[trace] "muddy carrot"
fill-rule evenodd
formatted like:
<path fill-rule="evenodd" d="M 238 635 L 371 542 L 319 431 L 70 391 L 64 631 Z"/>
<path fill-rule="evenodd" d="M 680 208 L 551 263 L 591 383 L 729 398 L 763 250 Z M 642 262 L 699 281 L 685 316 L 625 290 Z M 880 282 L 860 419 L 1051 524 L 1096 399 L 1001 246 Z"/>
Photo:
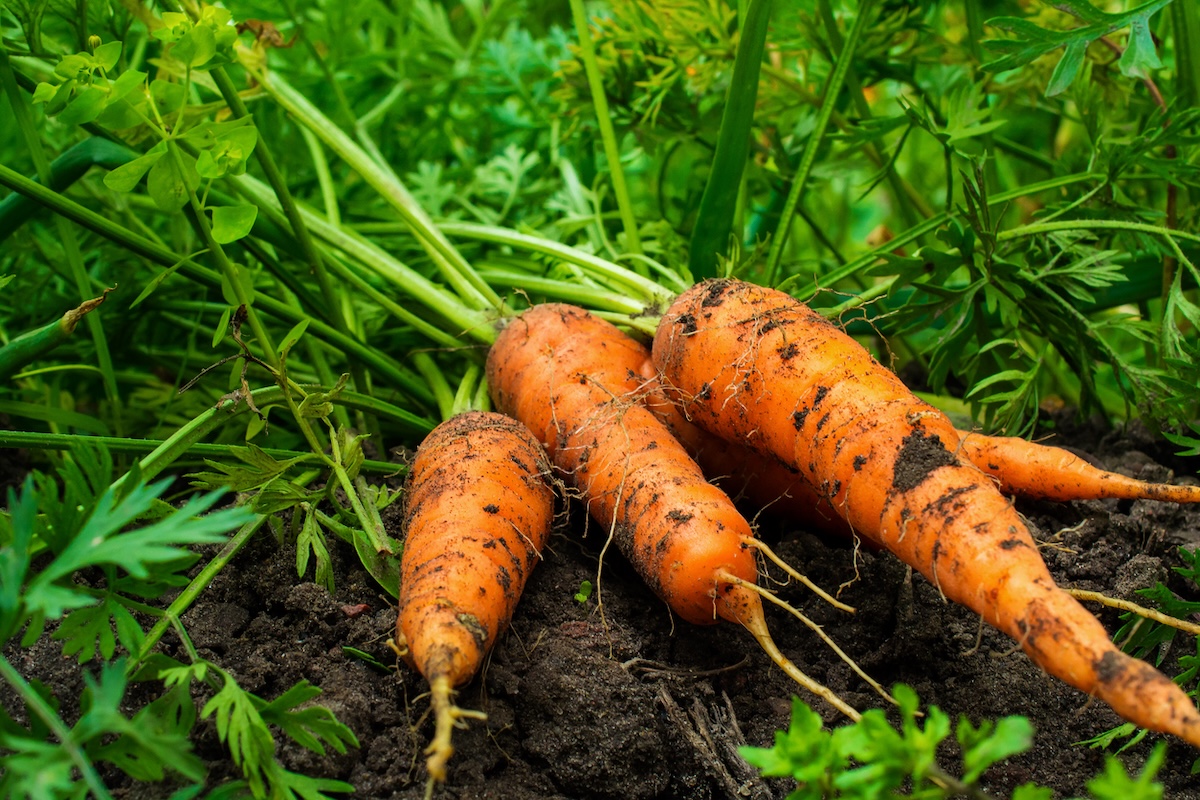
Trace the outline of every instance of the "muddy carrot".
<path fill-rule="evenodd" d="M 653 345 L 654 362 L 673 387 L 688 417 L 711 432 L 778 457 L 799 470 L 856 532 L 888 549 L 926 576 L 947 597 L 981 614 L 987 622 L 1012 637 L 1042 669 L 1105 701 L 1125 718 L 1143 727 L 1175 734 L 1200 747 L 1200 713 L 1180 688 L 1153 667 L 1118 650 L 1099 621 L 1055 584 L 1025 524 L 988 476 L 955 455 L 961 440 L 947 417 L 908 392 L 900 380 L 833 324 L 784 293 L 735 281 L 704 282 L 680 296 L 662 320 Z"/>
<path fill-rule="evenodd" d="M 451 733 L 457 719 L 483 716 L 453 704 L 453 689 L 471 680 L 501 633 L 508 624 L 528 576 L 548 538 L 553 516 L 553 494 L 548 479 L 550 469 L 541 446 L 521 424 L 500 414 L 467 411 L 441 424 L 421 444 L 410 471 L 404 524 L 406 533 L 401 565 L 397 644 L 402 657 L 430 683 L 436 734 L 426 752 L 430 780 L 444 781 L 446 764 L 452 753 Z"/>
<path fill-rule="evenodd" d="M 1177 485 L 1146 482 L 1101 469 L 1065 449 L 1028 441 L 1017 437 L 990 436 L 973 432 L 958 431 L 961 441 L 959 454 L 985 472 L 997 479 L 1002 492 L 1035 498 L 1060 501 L 1109 498 L 1124 499 L 1143 499 L 1182 503 L 1200 503 L 1200 486 Z"/>
<path fill-rule="evenodd" d="M 826 688 L 807 677 L 777 649 L 767 629 L 761 599 L 769 594 L 756 585 L 755 541 L 750 527 L 723 491 L 711 484 L 664 425 L 637 400 L 646 387 L 639 371 L 646 355 L 643 347 L 610 324 L 572 305 L 546 304 L 526 311 L 503 331 L 489 354 L 487 372 L 494 406 L 524 422 L 542 442 L 559 473 L 578 494 L 590 514 L 613 539 L 650 587 L 685 621 L 707 625 L 723 619 L 744 625 L 769 655 L 790 677 L 855 719 L 858 713 Z"/>

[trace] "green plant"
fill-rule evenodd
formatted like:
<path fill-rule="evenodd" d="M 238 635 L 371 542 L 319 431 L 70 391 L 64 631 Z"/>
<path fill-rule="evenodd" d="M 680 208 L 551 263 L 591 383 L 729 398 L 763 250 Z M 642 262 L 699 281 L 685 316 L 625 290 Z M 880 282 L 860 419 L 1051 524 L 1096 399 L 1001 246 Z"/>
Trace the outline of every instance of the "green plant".
<path fill-rule="evenodd" d="M 594 591 L 594 587 L 591 581 L 585 580 L 580 583 L 579 589 L 572 598 L 581 605 L 587 603 Z"/>
<path fill-rule="evenodd" d="M 297 707 L 320 693 L 303 681 L 270 703 L 241 689 L 229 673 L 195 654 L 180 623 L 178 602 L 165 611 L 154 604 L 168 591 L 189 585 L 183 572 L 200 557 L 187 548 L 226 541 L 223 533 L 237 527 L 255 531 L 260 524 L 244 506 L 211 510 L 222 494 L 197 495 L 177 510 L 160 499 L 170 480 L 145 485 L 134 477 L 111 486 L 113 461 L 105 448 L 77 445 L 60 462 L 61 494 L 56 479 L 38 472 L 27 477 L 19 492 L 8 490 L 7 512 L 0 514 L 0 642 L 29 647 L 52 625 L 52 638 L 63 641 L 62 653 L 82 665 L 101 661 L 98 677 L 85 672 L 86 691 L 77 699 L 79 719 L 69 727 L 60 716 L 60 707 L 76 702 L 76 698 L 55 698 L 47 687 L 28 681 L 1 655 L 0 676 L 24 702 L 27 723 L 0 709 L 0 749 L 6 753 L 6 768 L 0 782 L 4 796 L 78 797 L 76 772 L 94 797 L 110 796 L 97 775 L 96 764 L 107 763 L 137 781 L 162 782 L 169 774 L 193 787 L 176 796 L 194 796 L 205 783 L 205 766 L 192 751 L 189 736 L 198 720 L 214 716 L 220 739 L 228 744 L 253 797 L 318 797 L 352 788 L 342 782 L 314 779 L 287 771 L 276 761 L 272 726 L 308 749 L 323 753 L 327 745 L 341 752 L 357 743 L 353 734 L 321 706 Z M 189 666 L 149 651 L 170 625 L 182 637 L 193 659 Z M 161 691 L 150 701 L 131 700 L 130 681 L 161 683 Z M 197 714 L 193 690 L 216 692 Z M 160 623 L 147 633 L 139 616 L 158 618 Z M 141 704 L 130 717 L 125 710 L 133 702 Z"/>
<path fill-rule="evenodd" d="M 787 731 L 777 731 L 771 748 L 742 747 L 739 752 L 766 777 L 792 777 L 798 784 L 788 800 L 820 800 L 824 798 L 857 798 L 902 797 L 945 798 L 960 796 L 983 798 L 990 796 L 978 786 L 988 767 L 1029 750 L 1033 743 L 1033 729 L 1024 717 L 1006 717 L 995 722 L 984 721 L 977 727 L 963 716 L 952 731 L 961 753 L 961 772 L 957 777 L 943 770 L 938 761 L 939 748 L 951 735 L 951 721 L 937 706 L 929 706 L 920 717 L 918 696 L 902 683 L 892 689 L 899 703 L 899 727 L 893 727 L 882 710 L 868 710 L 858 722 L 827 731 L 820 716 L 798 698 L 793 698 L 792 715 Z M 1131 779 L 1118 760 L 1108 756 L 1104 772 L 1088 783 L 1089 797 L 1098 800 L 1120 797 L 1141 800 L 1161 800 L 1163 787 L 1153 780 L 1165 756 L 1165 746 L 1159 743 L 1138 777 Z M 1011 800 L 1049 800 L 1052 790 L 1027 783 L 1015 789 Z"/>

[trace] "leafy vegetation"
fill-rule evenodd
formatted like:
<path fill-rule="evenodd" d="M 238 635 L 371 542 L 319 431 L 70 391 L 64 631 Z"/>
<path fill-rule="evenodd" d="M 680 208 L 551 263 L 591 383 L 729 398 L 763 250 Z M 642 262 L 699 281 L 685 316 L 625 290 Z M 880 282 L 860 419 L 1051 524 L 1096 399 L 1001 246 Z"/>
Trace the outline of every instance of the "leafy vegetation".
<path fill-rule="evenodd" d="M 289 772 L 276 761 L 274 731 L 316 752 L 353 746 L 354 734 L 310 703 L 316 689 L 298 684 L 271 701 L 243 691 L 227 671 L 192 652 L 189 663 L 168 661 L 153 646 L 169 627 L 187 642 L 180 615 L 245 542 L 264 528 L 297 545 L 297 572 L 334 590 L 330 542 L 347 541 L 383 589 L 395 595 L 397 547 L 379 517 L 396 496 L 369 478 L 397 470 L 371 455 L 417 444 L 442 416 L 486 404 L 480 334 L 499 317 L 544 298 L 579 303 L 641 334 L 653 331 L 653 312 L 696 278 L 720 272 L 782 287 L 848 326 L 896 366 L 921 375 L 935 401 L 961 406 L 983 427 L 1027 434 L 1045 407 L 1063 404 L 1118 420 L 1139 417 L 1187 447 L 1200 404 L 1200 232 L 1194 207 L 1200 188 L 1200 9 L 1190 2 L 831 0 L 794 5 L 763 0 L 540 0 L 268 3 L 259 1 L 58 4 L 11 0 L 0 13 L 0 182 L 0 417 L 0 446 L 41 448 L 48 454 L 0 514 L 0 638 L 14 651 L 50 634 L 68 657 L 96 669 L 83 698 L 52 698 L 3 659 L 0 672 L 28 708 L 25 721 L 0 717 L 5 796 L 78 797 L 77 775 L 96 797 L 107 796 L 94 765 L 107 764 L 140 781 L 177 780 L 181 799 L 209 789 L 187 737 L 209 718 L 245 780 L 209 793 L 318 797 L 350 787 Z M 913 774 L 932 764 L 933 712 L 922 730 L 910 725 L 892 752 L 868 753 L 861 733 L 799 734 L 795 746 L 820 750 L 829 789 Z M 1020 738 L 1010 722 L 959 732 L 967 785 Z M 1128 645 L 1148 654 L 1170 633 L 1143 625 Z M 1194 609 L 1158 587 L 1146 594 L 1170 614 Z M 154 685 L 157 694 L 130 713 L 130 683 Z M 79 721 L 69 728 L 55 710 L 63 700 L 79 705 Z M 217 510 L 219 488 L 238 493 L 239 507 Z M 199 551 L 212 560 L 189 580 Z M 190 489 L 160 476 L 189 474 Z"/>
<path fill-rule="evenodd" d="M 919 720 L 917 695 L 907 686 L 898 685 L 892 690 L 899 703 L 900 728 L 892 727 L 882 710 L 871 709 L 856 723 L 825 731 L 821 717 L 798 698 L 794 698 L 789 729 L 777 732 L 773 748 L 742 748 L 742 756 L 769 776 L 794 778 L 798 785 L 788 800 L 819 800 L 829 798 L 920 797 L 924 798 L 987 797 L 977 784 L 990 766 L 1032 747 L 1034 733 L 1027 719 L 1017 716 L 982 722 L 978 727 L 962 716 L 952 732 L 961 753 L 961 777 L 953 777 L 938 765 L 938 748 L 951 736 L 951 721 L 937 706 L 930 706 Z M 1158 744 L 1138 776 L 1132 778 L 1116 758 L 1108 756 L 1105 771 L 1088 783 L 1088 799 L 1133 798 L 1140 800 L 1161 800 L 1164 787 L 1153 780 L 1165 756 L 1165 745 Z M 1029 783 L 1015 788 L 1011 800 L 1047 800 L 1053 796 L 1052 790 Z"/>

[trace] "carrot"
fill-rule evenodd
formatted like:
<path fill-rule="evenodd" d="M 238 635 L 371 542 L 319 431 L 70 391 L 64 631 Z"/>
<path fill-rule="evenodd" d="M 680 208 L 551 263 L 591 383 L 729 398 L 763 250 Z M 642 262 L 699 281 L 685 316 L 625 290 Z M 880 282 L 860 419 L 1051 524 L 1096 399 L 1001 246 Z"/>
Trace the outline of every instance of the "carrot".
<path fill-rule="evenodd" d="M 452 753 L 451 732 L 457 720 L 467 717 L 481 718 L 482 714 L 458 708 L 452 701 L 453 689 L 469 681 L 479 670 L 485 657 L 508 624 L 528 576 L 548 538 L 553 516 L 553 493 L 548 482 L 549 467 L 540 444 L 516 421 L 496 413 L 468 412 L 451 418 L 434 429 L 420 446 L 410 470 L 404 523 L 407 535 L 402 556 L 397 639 L 399 653 L 430 683 L 436 733 L 426 752 L 430 781 L 444 781 L 446 764 Z"/>
<path fill-rule="evenodd" d="M 753 507 L 806 522 L 828 533 L 851 534 L 850 530 L 825 498 L 821 496 L 800 476 L 799 471 L 772 457 L 735 442 L 730 442 L 712 434 L 689 421 L 660 384 L 658 371 L 648 353 L 639 372 L 648 386 L 641 400 L 668 428 L 710 480 L 727 491 L 734 498 L 744 497 Z"/>
<path fill-rule="evenodd" d="M 680 296 L 660 323 L 653 346 L 654 362 L 677 392 L 686 415 L 711 432 L 772 454 L 797 468 L 857 532 L 888 549 L 923 574 L 948 598 L 968 607 L 1015 640 L 1046 671 L 1110 704 L 1121 716 L 1143 727 L 1175 734 L 1200 747 L 1200 713 L 1180 688 L 1152 667 L 1118 650 L 1099 621 L 1055 584 L 1020 516 L 984 473 L 955 455 L 961 440 L 947 417 L 908 392 L 900 380 L 833 324 L 784 293 L 735 281 L 721 280 L 702 283 Z"/>
<path fill-rule="evenodd" d="M 1062 448 L 1035 443 L 1016 437 L 990 436 L 978 433 L 958 431 L 961 441 L 959 454 L 996 479 L 1002 492 L 1040 499 L 1061 501 L 1085 499 L 1142 499 L 1181 503 L 1200 503 L 1200 486 L 1177 485 L 1146 482 L 1103 470 Z"/>
<path fill-rule="evenodd" d="M 767 629 L 761 599 L 775 597 L 757 586 L 756 541 L 749 526 L 723 491 L 709 483 L 661 421 L 636 401 L 646 388 L 639 372 L 647 351 L 615 327 L 579 308 L 556 303 L 532 307 L 508 325 L 494 344 L 488 357 L 487 374 L 494 406 L 524 422 L 542 443 L 560 474 L 578 493 L 592 517 L 605 528 L 645 581 L 684 621 L 707 625 L 723 619 L 744 625 L 778 666 L 793 679 L 856 720 L 859 714 L 826 688 L 806 676 L 778 650 Z"/>

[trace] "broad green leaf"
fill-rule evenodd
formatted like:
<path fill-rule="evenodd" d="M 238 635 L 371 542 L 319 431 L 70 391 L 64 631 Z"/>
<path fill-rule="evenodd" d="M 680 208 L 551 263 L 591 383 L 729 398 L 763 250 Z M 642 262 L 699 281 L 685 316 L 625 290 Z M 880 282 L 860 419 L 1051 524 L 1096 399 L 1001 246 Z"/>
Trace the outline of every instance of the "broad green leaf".
<path fill-rule="evenodd" d="M 110 86 L 110 102 L 124 97 L 132 91 L 137 88 L 144 85 L 147 77 L 147 73 L 136 70 L 128 70 L 120 75 Z"/>
<path fill-rule="evenodd" d="M 190 195 L 199 187 L 201 180 L 195 168 L 195 159 L 188 154 L 177 150 L 178 161 L 182 164 L 182 175 L 174 157 L 161 158 L 150 168 L 147 186 L 147 191 L 160 209 L 169 212 L 177 212 L 187 204 Z"/>
<path fill-rule="evenodd" d="M 65 125 L 79 125 L 93 121 L 103 112 L 109 94 L 96 86 L 89 86 L 79 91 L 58 116 L 58 120 Z"/>
<path fill-rule="evenodd" d="M 110 171 L 104 178 L 105 185 L 111 190 L 124 193 L 132 191 L 150 169 L 166 152 L 167 146 L 165 142 L 160 142 L 144 155 Z"/>
<path fill-rule="evenodd" d="M 160 115 L 165 117 L 178 111 L 185 105 L 187 98 L 187 89 L 181 84 L 160 79 L 156 79 L 150 82 L 150 94 Z"/>
<path fill-rule="evenodd" d="M 234 279 L 238 284 L 236 288 L 241 291 L 241 297 L 223 273 L 222 275 L 221 286 L 222 296 L 229 305 L 235 307 L 239 306 L 244 302 L 248 305 L 252 305 L 255 295 L 253 275 L 243 264 L 234 264 Z"/>
<path fill-rule="evenodd" d="M 257 207 L 252 205 L 240 205 L 238 206 L 221 206 L 213 208 L 213 217 L 212 232 L 214 240 L 221 244 L 228 244 L 238 240 L 249 234 L 257 215 Z"/>
<path fill-rule="evenodd" d="M 101 44 L 94 49 L 93 54 L 97 66 L 106 72 L 111 71 L 117 64 L 122 51 L 122 41 L 112 41 Z"/>
<path fill-rule="evenodd" d="M 88 77 L 95 62 L 89 54 L 79 53 L 64 56 L 54 68 L 54 73 L 68 81 Z"/>

